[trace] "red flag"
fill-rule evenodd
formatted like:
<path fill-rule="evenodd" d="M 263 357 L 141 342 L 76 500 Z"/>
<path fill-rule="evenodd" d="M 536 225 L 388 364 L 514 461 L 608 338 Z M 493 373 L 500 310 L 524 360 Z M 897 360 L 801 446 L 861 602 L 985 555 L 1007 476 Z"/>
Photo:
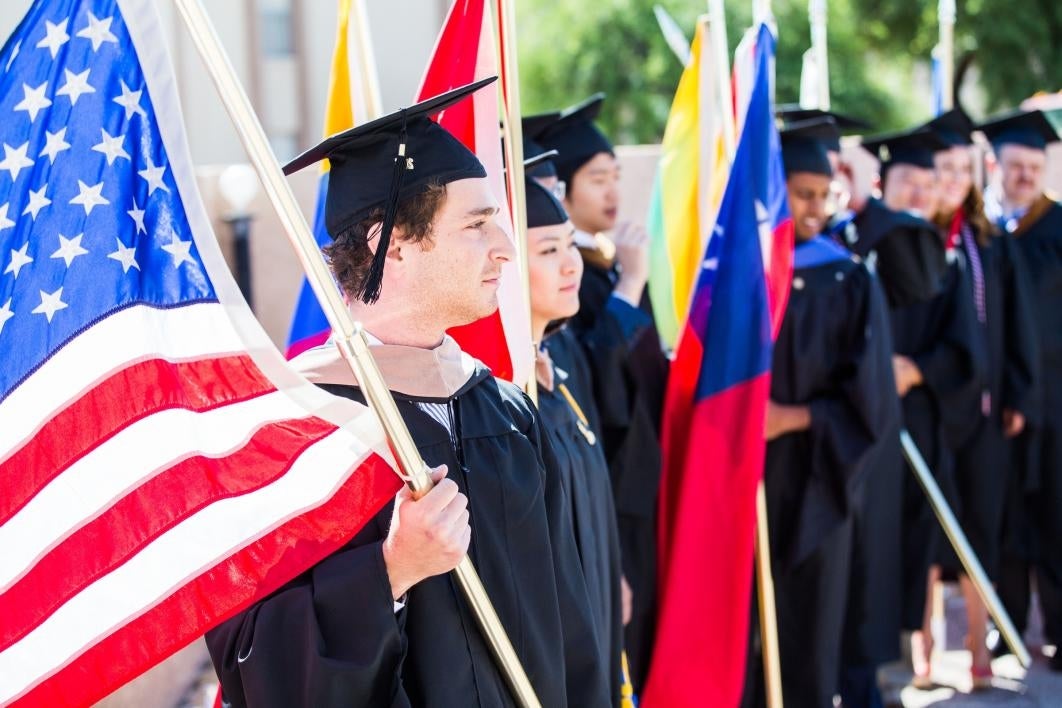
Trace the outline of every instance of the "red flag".
<path fill-rule="evenodd" d="M 449 332 L 466 352 L 487 364 L 495 375 L 522 384 L 530 377 L 532 366 L 532 345 L 530 337 L 529 307 L 516 262 L 504 266 L 498 295 L 499 311 L 472 324 L 453 329 Z M 494 32 L 484 0 L 456 0 L 451 8 L 422 81 L 417 97 L 418 101 L 498 73 Z M 507 204 L 499 129 L 498 88 L 493 86 L 476 93 L 472 100 L 462 102 L 438 115 L 436 120 L 478 156 L 485 167 L 499 204 Z M 506 209 L 504 227 L 512 238 L 512 222 Z"/>

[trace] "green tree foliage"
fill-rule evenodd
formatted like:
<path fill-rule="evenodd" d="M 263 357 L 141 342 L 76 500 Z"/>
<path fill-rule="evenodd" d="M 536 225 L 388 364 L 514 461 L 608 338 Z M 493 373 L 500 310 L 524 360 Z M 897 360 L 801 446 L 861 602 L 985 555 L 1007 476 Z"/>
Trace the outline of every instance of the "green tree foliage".
<path fill-rule="evenodd" d="M 1057 0 L 958 0 L 955 36 L 957 64 L 976 66 L 979 88 L 983 91 L 989 111 L 1016 105 L 1038 91 L 1056 91 L 1062 88 L 1062 3 Z M 935 2 L 912 2 L 904 0 L 850 0 L 863 32 L 882 52 L 919 54 L 925 55 L 937 41 L 938 27 Z"/>
<path fill-rule="evenodd" d="M 521 83 L 525 114 L 569 105 L 599 90 L 610 95 L 600 122 L 617 143 L 657 142 L 661 138 L 681 67 L 662 37 L 653 14 L 653 5 L 662 4 L 691 37 L 697 16 L 706 10 L 707 2 L 682 0 L 521 0 L 517 2 Z M 929 117 L 928 87 L 911 92 L 914 63 L 925 63 L 936 40 L 936 0 L 828 0 L 829 50 L 832 108 L 866 119 L 876 131 L 898 128 Z M 980 81 L 991 108 L 1014 104 L 1040 89 L 1062 89 L 1062 3 L 1058 0 L 959 0 L 956 42 L 958 55 L 973 51 Z M 778 26 L 777 97 L 779 104 L 798 100 L 803 53 L 811 43 L 806 0 L 777 0 L 773 3 Z M 727 0 L 728 32 L 731 53 L 751 21 L 751 0 Z"/>

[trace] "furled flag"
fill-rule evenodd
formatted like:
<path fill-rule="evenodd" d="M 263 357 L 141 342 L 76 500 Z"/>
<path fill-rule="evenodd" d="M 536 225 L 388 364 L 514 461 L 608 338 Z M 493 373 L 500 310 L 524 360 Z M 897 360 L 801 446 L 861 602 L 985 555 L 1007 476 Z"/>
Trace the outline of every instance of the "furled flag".
<path fill-rule="evenodd" d="M 745 32 L 735 49 L 732 67 L 732 93 L 734 102 L 735 124 L 736 136 L 740 137 L 745 123 L 747 110 L 750 106 L 750 98 L 757 79 L 757 47 L 758 31 L 757 27 L 750 27 Z"/>
<path fill-rule="evenodd" d="M 933 116 L 938 116 L 945 112 L 945 95 L 946 91 L 944 69 L 944 63 L 941 57 L 943 50 L 942 45 L 937 45 L 933 47 L 931 54 L 931 86 L 932 90 L 931 103 L 931 108 Z"/>
<path fill-rule="evenodd" d="M 464 350 L 490 367 L 494 375 L 522 385 L 530 378 L 533 361 L 529 306 L 516 261 L 504 265 L 498 295 L 499 309 L 495 314 L 449 332 Z M 439 36 L 416 98 L 420 101 L 480 79 L 498 74 L 496 57 L 497 49 L 491 18 L 483 0 L 455 0 Z M 492 86 L 478 92 L 472 98 L 452 107 L 434 119 L 477 155 L 485 167 L 497 200 L 504 207 L 503 227 L 512 238 L 512 223 L 508 213 L 499 129 L 498 88 Z"/>
<path fill-rule="evenodd" d="M 364 0 L 339 0 L 336 39 L 333 53 L 323 132 L 326 137 L 351 128 L 375 118 L 369 106 L 373 103 L 369 98 L 374 92 L 375 66 L 372 62 L 372 48 L 363 46 L 369 33 L 357 24 L 364 21 L 364 16 L 352 3 Z M 308 282 L 304 279 L 293 316 L 287 342 L 286 356 L 290 359 L 302 352 L 325 342 L 331 333 L 328 322 Z M 331 242 L 324 220 L 324 207 L 329 181 L 329 165 L 323 160 L 312 230 L 319 246 L 324 246 Z"/>
<path fill-rule="evenodd" d="M 728 167 L 724 145 L 722 111 L 732 109 L 720 105 L 709 43 L 710 37 L 703 22 L 698 23 L 691 49 L 691 60 L 682 74 L 671 108 L 662 144 L 662 153 L 651 196 L 648 220 L 650 239 L 650 270 L 649 285 L 656 323 L 661 337 L 669 349 L 675 346 L 681 326 L 685 321 L 707 239 L 715 222 L 727 179 Z"/>
<path fill-rule="evenodd" d="M 755 73 L 746 119 L 716 227 L 709 239 L 688 318 L 669 377 L 663 425 L 663 474 L 660 492 L 659 551 L 660 598 L 655 652 L 642 703 L 643 707 L 732 706 L 740 703 L 744 678 L 752 579 L 756 488 L 762 477 L 765 450 L 764 427 L 773 345 L 784 311 L 792 269 L 793 230 L 786 203 L 785 183 L 769 85 L 775 39 L 764 24 L 757 37 Z"/>
<path fill-rule="evenodd" d="M 38 0 L 0 51 L 0 148 L 0 458 L 0 704 L 35 706 L 88 705 L 202 635 L 204 631 L 274 590 L 344 544 L 399 488 L 377 422 L 367 409 L 325 394 L 291 372 L 250 313 L 225 266 L 196 187 L 165 41 L 152 0 Z"/>
<path fill-rule="evenodd" d="M 826 108 L 820 106 L 820 87 L 821 73 L 818 68 L 815 48 L 811 47 L 802 54 L 802 65 L 800 78 L 799 107 L 808 109 L 819 108 Z"/>

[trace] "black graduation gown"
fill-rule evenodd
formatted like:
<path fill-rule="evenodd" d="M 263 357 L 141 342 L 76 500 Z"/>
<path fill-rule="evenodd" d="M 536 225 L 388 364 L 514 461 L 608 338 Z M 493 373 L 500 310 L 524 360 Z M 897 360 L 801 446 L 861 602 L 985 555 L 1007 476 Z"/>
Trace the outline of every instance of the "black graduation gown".
<path fill-rule="evenodd" d="M 575 539 L 587 585 L 599 648 L 613 688 L 613 704 L 619 705 L 623 631 L 620 586 L 621 565 L 617 524 L 608 469 L 597 432 L 592 428 L 596 413 L 589 387 L 589 368 L 578 343 L 567 329 L 562 329 L 546 339 L 545 344 L 554 365 L 554 387 L 552 392 L 539 385 L 538 402 L 543 428 L 548 435 L 571 507 Z M 566 387 L 587 420 L 585 426 L 560 389 L 561 384 Z"/>
<path fill-rule="evenodd" d="M 1036 386 L 1039 364 L 1034 326 L 1024 267 L 1015 252 L 1013 240 L 1005 237 L 990 238 L 984 245 L 975 241 L 971 230 L 969 241 L 963 244 L 969 267 L 965 296 L 974 306 L 977 317 L 975 345 L 986 368 L 978 416 L 972 432 L 954 448 L 956 476 L 961 508 L 960 523 L 975 553 L 990 578 L 998 578 L 1003 516 L 1011 474 L 1009 461 L 1010 445 L 1003 432 L 1003 409 L 1023 412 L 1028 425 L 1035 425 L 1041 413 Z M 949 572 L 961 571 L 957 559 L 951 551 L 945 555 Z M 979 288 L 971 254 L 978 257 L 983 275 Z"/>
<path fill-rule="evenodd" d="M 890 430 L 883 430 L 878 442 L 868 456 L 866 473 L 858 500 L 853 509 L 853 538 L 843 657 L 847 669 L 858 669 L 872 677 L 874 667 L 899 658 L 902 609 L 902 512 L 904 483 L 910 474 L 904 464 L 899 441 L 900 421 L 896 420 Z M 882 289 L 890 309 L 933 298 L 939 291 L 946 268 L 944 249 L 933 225 L 908 214 L 889 210 L 880 200 L 872 199 L 861 212 L 849 218 L 836 220 L 830 231 L 836 239 L 862 258 L 875 277 L 874 284 Z M 882 395 L 891 395 L 899 408 L 892 372 L 881 383 Z"/>
<path fill-rule="evenodd" d="M 939 238 L 928 238 L 936 235 L 936 228 L 930 223 L 910 214 L 891 210 L 879 200 L 871 199 L 860 213 L 850 223 L 850 227 L 843 229 L 843 239 L 852 251 L 867 261 L 869 266 L 879 277 L 891 307 L 898 307 L 927 300 L 938 292 L 946 269 L 945 251 Z"/>
<path fill-rule="evenodd" d="M 817 247 L 814 243 L 797 245 L 797 265 L 785 317 L 774 349 L 770 398 L 779 403 L 809 405 L 812 425 L 808 430 L 783 435 L 767 443 L 765 481 L 777 608 L 784 700 L 790 705 L 829 707 L 837 690 L 850 568 L 852 508 L 859 502 L 868 468 L 866 463 L 882 436 L 895 429 L 900 412 L 892 391 L 891 342 L 888 313 L 883 294 L 866 268 L 835 246 L 807 267 L 800 267 L 803 251 Z"/>
<path fill-rule="evenodd" d="M 1048 641 L 1062 642 L 1062 542 L 1062 464 L 1062 206 L 1044 196 L 1021 221 L 1012 238 L 1028 275 L 1042 374 L 1038 387 L 1043 395 L 1043 415 L 1039 425 L 1034 425 L 1020 438 L 1021 490 L 1027 496 L 1015 504 L 1012 516 L 1021 516 L 1026 509 L 1032 518 L 1032 548 L 1028 549 L 1038 563 L 1040 595 Z M 1018 518 L 1013 526 L 1025 520 Z"/>
<path fill-rule="evenodd" d="M 593 396 L 599 413 L 602 442 L 610 472 L 618 522 L 623 571 L 633 593 L 632 619 L 625 629 L 625 643 L 633 686 L 640 691 L 646 678 L 655 634 L 656 592 L 656 512 L 661 466 L 659 431 L 668 367 L 652 317 L 647 290 L 640 306 L 641 322 L 633 328 L 615 316 L 609 305 L 616 278 L 615 268 L 606 266 L 583 251 L 585 267 L 580 290 L 580 310 L 568 325 L 583 347 L 592 372 Z"/>
<path fill-rule="evenodd" d="M 435 706 L 452 707 L 513 705 L 509 692 L 454 581 L 449 574 L 423 580 L 407 593 L 404 609 L 395 613 L 381 549 L 393 507 L 390 503 L 343 548 L 266 599 L 208 633 L 206 640 L 226 698 L 233 706 Z M 472 533 L 470 556 L 543 706 L 605 706 L 610 692 L 594 639 L 593 624 L 558 466 L 548 442 L 542 439 L 539 418 L 523 393 L 480 367 L 473 378 L 447 402 L 453 428 L 459 432 L 455 446 L 446 428 L 417 406 L 414 399 L 395 393 L 399 409 L 425 461 L 432 466 L 447 464 L 452 478 L 469 498 Z M 360 390 L 347 386 L 324 386 L 336 394 L 361 401 Z"/>
<path fill-rule="evenodd" d="M 983 375 L 980 352 L 976 343 L 975 316 L 965 280 L 969 277 L 962 254 L 952 252 L 953 259 L 941 292 L 931 300 L 892 309 L 891 317 L 895 353 L 910 357 L 922 372 L 924 383 L 911 389 L 902 400 L 903 423 L 931 470 L 947 501 L 957 515 L 961 514 L 952 449 L 957 442 L 967 439 L 978 419 Z M 947 541 L 916 477 L 903 463 L 903 624 L 904 629 L 919 629 L 923 623 L 928 567 L 941 558 L 941 545 Z"/>

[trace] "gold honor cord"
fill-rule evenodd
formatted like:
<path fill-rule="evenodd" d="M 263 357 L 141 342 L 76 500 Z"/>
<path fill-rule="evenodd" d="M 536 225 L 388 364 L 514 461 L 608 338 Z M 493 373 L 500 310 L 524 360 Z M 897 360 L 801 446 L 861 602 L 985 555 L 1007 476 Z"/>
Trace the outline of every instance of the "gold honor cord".
<path fill-rule="evenodd" d="M 597 438 L 593 431 L 590 429 L 588 420 L 581 408 L 565 384 L 560 383 L 557 388 L 562 394 L 570 407 L 576 415 L 578 428 L 586 440 L 589 445 L 594 446 L 597 442 Z"/>

